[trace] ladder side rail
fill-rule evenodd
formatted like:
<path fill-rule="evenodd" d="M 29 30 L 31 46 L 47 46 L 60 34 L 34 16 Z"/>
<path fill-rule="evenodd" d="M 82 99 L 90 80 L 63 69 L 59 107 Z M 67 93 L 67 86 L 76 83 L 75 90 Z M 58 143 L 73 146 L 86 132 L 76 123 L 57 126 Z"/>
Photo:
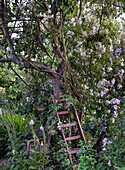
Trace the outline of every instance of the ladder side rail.
<path fill-rule="evenodd" d="M 72 105 L 74 109 L 74 114 L 75 118 L 78 123 L 78 127 L 80 131 L 81 136 L 85 143 L 86 143 L 86 141 L 84 133 L 82 129 L 80 121 L 75 107 L 72 103 Z M 86 148 L 88 151 L 88 146 L 86 144 Z"/>
<path fill-rule="evenodd" d="M 63 139 L 65 143 L 67 146 L 66 145 L 66 150 L 67 150 L 69 155 L 68 156 L 71 164 L 73 164 L 72 158 L 69 150 L 68 144 L 66 140 L 65 136 L 63 132 L 62 126 L 61 125 L 61 130 Z M 58 112 L 56 112 L 57 118 L 60 123 L 60 118 Z"/>

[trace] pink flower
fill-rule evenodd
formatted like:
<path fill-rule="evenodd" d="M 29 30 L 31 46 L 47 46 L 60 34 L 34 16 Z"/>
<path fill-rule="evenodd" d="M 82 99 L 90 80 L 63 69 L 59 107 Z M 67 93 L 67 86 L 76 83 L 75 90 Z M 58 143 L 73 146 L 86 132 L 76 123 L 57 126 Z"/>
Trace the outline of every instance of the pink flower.
<path fill-rule="evenodd" d="M 45 129 L 41 126 L 40 125 L 40 130 L 43 131 Z"/>
<path fill-rule="evenodd" d="M 114 105 L 114 109 L 117 110 L 118 108 L 118 106 L 116 105 Z"/>
<path fill-rule="evenodd" d="M 125 110 L 125 109 L 123 110 L 124 112 Z"/>
<path fill-rule="evenodd" d="M 30 125 L 34 125 L 34 121 L 32 119 L 29 124 Z"/>
<path fill-rule="evenodd" d="M 2 117 L 2 110 L 0 108 L 0 114 Z"/>

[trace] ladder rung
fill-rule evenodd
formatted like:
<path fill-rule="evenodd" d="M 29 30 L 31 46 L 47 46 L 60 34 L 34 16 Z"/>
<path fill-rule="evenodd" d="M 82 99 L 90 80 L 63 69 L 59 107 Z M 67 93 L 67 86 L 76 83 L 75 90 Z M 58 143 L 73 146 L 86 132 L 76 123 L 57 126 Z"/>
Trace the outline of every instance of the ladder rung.
<path fill-rule="evenodd" d="M 64 99 L 53 99 L 53 102 L 57 101 L 60 102 L 66 102 L 66 98 L 62 98 Z"/>
<path fill-rule="evenodd" d="M 77 125 L 77 123 L 75 122 L 73 123 L 67 124 L 63 124 L 62 127 L 69 127 Z"/>
<path fill-rule="evenodd" d="M 59 102 L 65 102 L 66 100 L 66 98 L 62 98 L 64 99 L 55 99 Z"/>
<path fill-rule="evenodd" d="M 80 151 L 81 148 L 73 148 L 70 152 L 70 154 L 74 154 Z"/>
<path fill-rule="evenodd" d="M 68 114 L 74 112 L 72 111 L 61 111 L 56 113 L 59 115 L 64 114 Z"/>
<path fill-rule="evenodd" d="M 75 136 L 64 138 L 67 140 L 65 141 L 72 140 L 73 140 L 81 138 L 81 136 L 79 135 Z"/>

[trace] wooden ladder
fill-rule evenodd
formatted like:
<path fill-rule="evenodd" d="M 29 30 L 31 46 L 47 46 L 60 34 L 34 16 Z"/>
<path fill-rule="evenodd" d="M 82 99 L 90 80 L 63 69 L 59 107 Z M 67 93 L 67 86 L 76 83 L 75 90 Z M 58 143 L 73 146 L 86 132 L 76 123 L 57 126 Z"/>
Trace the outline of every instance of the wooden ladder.
<path fill-rule="evenodd" d="M 80 139 L 84 141 L 86 144 L 86 141 L 81 125 L 76 109 L 74 105 L 72 105 L 72 110 L 67 110 L 66 107 L 66 99 L 64 98 L 62 99 L 53 99 L 53 104 L 56 101 L 58 101 L 58 103 L 62 103 L 64 107 L 64 110 L 63 108 L 60 110 L 56 112 L 56 115 L 59 122 L 59 126 L 61 126 L 61 130 L 60 128 L 62 135 L 63 139 L 66 145 L 66 150 L 68 151 L 69 155 L 70 164 L 72 165 L 73 163 L 73 155 L 77 154 L 80 150 L 80 148 L 79 147 L 75 147 L 73 146 L 72 148 L 72 143 L 70 146 L 70 143 L 75 142 L 76 146 L 79 142 L 76 141 L 79 139 Z M 67 128 L 69 130 L 70 134 L 70 136 L 66 136 L 64 129 L 65 128 Z M 74 130 L 71 128 L 73 128 L 77 129 L 77 133 L 75 135 L 70 131 Z M 73 120 L 73 117 L 72 120 L 70 118 L 71 117 L 71 113 L 74 118 L 75 119 Z M 69 119 L 70 120 L 67 124 L 67 121 Z M 74 120 L 71 123 L 70 122 L 70 121 Z M 68 119 L 67 119 L 66 115 L 67 117 L 68 115 L 68 118 Z M 87 145 L 86 148 L 87 149 L 88 149 Z M 70 148 L 71 146 L 71 150 Z"/>

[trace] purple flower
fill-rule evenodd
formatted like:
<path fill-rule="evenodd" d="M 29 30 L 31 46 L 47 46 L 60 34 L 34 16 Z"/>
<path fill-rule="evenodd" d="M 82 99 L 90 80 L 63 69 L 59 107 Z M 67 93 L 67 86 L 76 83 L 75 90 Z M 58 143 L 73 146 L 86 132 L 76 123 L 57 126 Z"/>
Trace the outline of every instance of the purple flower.
<path fill-rule="evenodd" d="M 2 110 L 0 108 L 0 114 L 2 117 Z"/>
<path fill-rule="evenodd" d="M 9 100 L 4 100 L 5 103 L 9 102 L 7 101 Z"/>
<path fill-rule="evenodd" d="M 124 112 L 125 110 L 125 109 L 123 110 Z"/>
<path fill-rule="evenodd" d="M 115 52 L 116 54 L 121 53 L 122 53 L 122 52 L 121 48 L 117 48 Z"/>
<path fill-rule="evenodd" d="M 40 130 L 43 131 L 45 129 L 41 126 L 40 125 Z"/>
<path fill-rule="evenodd" d="M 0 126 L 2 126 L 2 122 L 1 121 Z"/>
<path fill-rule="evenodd" d="M 104 94 L 105 94 L 110 90 L 106 88 L 105 90 L 104 88 Z"/>
<path fill-rule="evenodd" d="M 114 105 L 114 109 L 117 110 L 118 108 L 118 106 L 116 105 Z"/>
<path fill-rule="evenodd" d="M 113 104 L 114 99 L 111 99 L 110 102 L 110 104 Z"/>
<path fill-rule="evenodd" d="M 34 121 L 32 119 L 29 123 L 29 125 L 34 125 Z"/>

